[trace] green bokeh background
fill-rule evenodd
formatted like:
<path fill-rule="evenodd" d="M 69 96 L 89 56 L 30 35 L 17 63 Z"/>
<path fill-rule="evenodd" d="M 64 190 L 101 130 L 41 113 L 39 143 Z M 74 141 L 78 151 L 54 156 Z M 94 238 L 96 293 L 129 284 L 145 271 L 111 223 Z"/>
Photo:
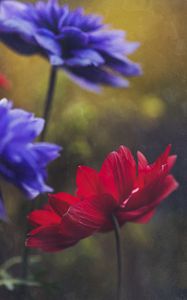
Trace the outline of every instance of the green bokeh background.
<path fill-rule="evenodd" d="M 187 18 L 187 2 L 183 0 L 100 0 L 74 1 L 66 1 L 71 7 L 84 6 L 87 12 L 93 12 L 103 15 L 105 22 L 112 24 L 113 28 L 126 30 L 129 41 L 141 41 L 141 46 L 131 59 L 141 63 L 144 73 L 142 77 L 131 79 L 130 89 L 121 89 L 104 88 L 101 94 L 93 94 L 78 87 L 66 77 L 63 71 L 59 71 L 47 140 L 62 145 L 64 149 L 61 157 L 49 167 L 49 181 L 56 191 L 74 191 L 76 168 L 81 163 L 99 169 L 106 154 L 124 144 L 130 147 L 135 155 L 137 150 L 143 151 L 151 161 L 157 157 L 168 143 L 173 143 L 173 153 L 178 153 L 178 160 L 173 172 L 181 185 L 178 191 L 171 196 L 159 207 L 157 213 L 148 225 L 127 224 L 122 229 L 122 234 L 124 253 L 124 287 L 126 300 L 172 300 L 187 299 L 187 254 L 186 223 L 187 195 L 186 189 L 187 151 L 187 103 L 186 99 L 187 93 L 187 36 L 186 32 Z M 44 283 L 41 288 L 30 288 L 31 299 L 94 300 L 115 299 L 116 272 L 116 260 L 113 233 L 109 234 L 100 234 L 82 241 L 78 245 L 63 252 L 55 254 L 46 254 L 36 251 L 32 253 L 41 255 L 41 262 L 33 265 L 31 277 Z M 26 57 L 18 55 L 1 44 L 0 51 L 1 72 L 5 73 L 12 82 L 11 91 L 0 91 L 0 96 L 12 99 L 15 105 L 34 112 L 38 116 L 42 116 L 43 107 L 50 67 L 47 61 L 38 56 Z M 22 195 L 11 186 L 3 183 L 3 188 L 11 223 L 0 225 L 1 244 L 0 249 L 0 259 L 2 263 L 13 256 L 22 254 L 26 203 Z M 10 292 L 4 287 L 0 287 L 0 300 L 8 299 L 16 299 L 16 290 Z M 21 271 L 17 267 L 12 269 L 14 275 L 19 277 Z M 38 199 L 39 204 L 44 199 Z"/>

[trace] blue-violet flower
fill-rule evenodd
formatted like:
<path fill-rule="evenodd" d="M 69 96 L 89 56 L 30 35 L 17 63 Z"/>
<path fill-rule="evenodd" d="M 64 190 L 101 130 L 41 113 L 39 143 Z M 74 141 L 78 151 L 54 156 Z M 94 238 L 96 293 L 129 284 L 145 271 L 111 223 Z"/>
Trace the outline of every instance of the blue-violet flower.
<path fill-rule="evenodd" d="M 0 104 L 0 174 L 4 179 L 10 182 L 23 191 L 26 196 L 30 199 L 34 198 L 39 194 L 45 192 L 50 192 L 54 190 L 45 183 L 47 176 L 46 168 L 49 162 L 50 162 L 59 156 L 60 147 L 54 144 L 43 142 L 37 142 L 33 143 L 33 140 L 39 135 L 43 128 L 44 124 L 44 120 L 40 118 L 35 118 L 33 114 L 20 109 L 12 108 L 12 103 L 6 99 L 1 99 Z"/>
<path fill-rule="evenodd" d="M 49 59 L 51 65 L 63 68 L 71 78 L 81 86 L 98 92 L 100 85 L 107 85 L 115 87 L 128 87 L 128 81 L 122 77 L 136 76 L 141 74 L 141 67 L 127 58 L 128 55 L 134 52 L 140 43 L 126 41 L 124 31 L 118 30 L 111 30 L 108 25 L 103 24 L 101 16 L 89 14 L 85 15 L 82 7 L 75 10 L 70 10 L 67 4 L 63 6 L 59 5 L 58 0 L 38 1 L 34 4 L 28 3 L 22 3 L 18 1 L 7 0 L 0 3 L 0 40 L 17 52 L 26 55 L 39 54 Z"/>

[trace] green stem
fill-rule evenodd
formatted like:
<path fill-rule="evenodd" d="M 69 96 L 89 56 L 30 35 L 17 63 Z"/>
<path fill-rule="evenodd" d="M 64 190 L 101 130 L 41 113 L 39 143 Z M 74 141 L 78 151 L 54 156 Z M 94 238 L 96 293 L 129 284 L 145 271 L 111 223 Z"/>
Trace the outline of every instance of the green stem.
<path fill-rule="evenodd" d="M 43 117 L 45 121 L 44 129 L 43 130 L 40 137 L 40 141 L 44 141 L 46 134 L 50 116 L 52 105 L 54 93 L 56 80 L 57 74 L 57 68 L 53 66 L 52 65 L 49 79 L 48 90 L 46 96 L 44 108 Z"/>
<path fill-rule="evenodd" d="M 44 141 L 46 136 L 48 124 L 49 124 L 49 120 L 51 111 L 54 94 L 56 81 L 57 73 L 57 68 L 53 66 L 51 68 L 48 86 L 44 107 L 43 117 L 45 120 L 45 125 L 40 137 L 40 141 Z M 28 276 L 29 260 L 29 249 L 25 247 L 24 248 L 22 256 L 22 273 L 21 275 L 23 280 L 27 280 Z M 28 293 L 27 292 L 27 286 L 22 286 L 21 292 L 20 295 L 20 299 L 27 300 Z M 34 199 L 29 210 L 29 211 L 33 210 L 35 206 L 35 203 Z M 27 232 L 29 229 L 29 225 L 27 223 L 26 229 Z M 27 234 L 27 233 L 26 231 L 26 236 Z"/>
<path fill-rule="evenodd" d="M 117 300 L 124 300 L 123 291 L 123 267 L 122 250 L 121 244 L 120 231 L 120 227 L 117 219 L 113 214 L 112 216 L 112 220 L 114 227 L 115 238 L 116 242 L 116 246 L 117 262 L 118 277 L 117 292 Z"/>

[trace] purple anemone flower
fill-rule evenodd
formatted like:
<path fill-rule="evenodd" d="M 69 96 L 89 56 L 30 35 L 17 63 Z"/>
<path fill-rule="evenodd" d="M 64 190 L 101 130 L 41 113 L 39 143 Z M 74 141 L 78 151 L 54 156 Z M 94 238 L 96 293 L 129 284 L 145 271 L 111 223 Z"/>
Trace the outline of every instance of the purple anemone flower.
<path fill-rule="evenodd" d="M 41 193 L 48 192 L 54 190 L 45 183 L 47 176 L 46 168 L 49 162 L 50 162 L 59 156 L 60 147 L 51 143 L 37 142 L 33 143 L 33 140 L 39 135 L 43 128 L 44 124 L 44 120 L 40 118 L 35 118 L 33 114 L 20 109 L 12 109 L 12 103 L 6 99 L 1 99 L 0 104 L 0 174 L 4 179 L 10 182 L 23 191 L 26 196 L 31 200 Z"/>
<path fill-rule="evenodd" d="M 111 30 L 108 25 L 103 24 L 101 16 L 89 14 L 84 14 L 84 10 L 80 8 L 71 11 L 67 5 L 60 6 L 57 0 L 39 1 L 34 4 L 28 3 L 23 3 L 16 1 L 7 0 L 0 3 L 0 40 L 17 52 L 26 55 L 39 54 L 50 60 L 51 65 L 62 68 L 67 72 L 69 76 L 81 86 L 85 88 L 97 91 L 101 85 L 106 85 L 116 87 L 128 87 L 128 80 L 123 77 L 137 76 L 141 74 L 141 67 L 127 58 L 128 55 L 134 52 L 140 43 L 126 41 L 124 31 L 118 30 Z"/>

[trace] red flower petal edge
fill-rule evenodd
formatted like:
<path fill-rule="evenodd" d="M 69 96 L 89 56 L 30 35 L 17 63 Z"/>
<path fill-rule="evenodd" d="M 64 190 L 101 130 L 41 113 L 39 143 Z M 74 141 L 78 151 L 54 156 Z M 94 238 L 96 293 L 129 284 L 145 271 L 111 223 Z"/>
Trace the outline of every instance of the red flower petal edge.
<path fill-rule="evenodd" d="M 75 196 L 63 192 L 61 193 L 49 195 L 49 202 L 42 209 L 31 212 L 28 217 L 30 223 L 35 227 L 28 235 L 26 242 L 27 247 L 38 248 L 48 252 L 58 251 L 74 245 L 80 240 L 89 236 L 97 232 L 105 232 L 113 229 L 113 225 L 110 217 L 114 214 L 121 226 L 127 222 L 147 223 L 155 213 L 157 206 L 177 188 L 178 184 L 174 178 L 170 173 L 171 169 L 175 163 L 176 159 L 175 155 L 169 155 L 171 148 L 170 144 L 154 163 L 150 164 L 141 152 L 137 152 L 138 163 L 136 164 L 135 160 L 130 150 L 126 147 L 122 146 L 116 151 L 110 153 L 106 158 L 99 172 L 91 168 L 84 166 L 78 166 L 76 182 L 77 187 Z"/>
<path fill-rule="evenodd" d="M 6 90 L 10 89 L 11 85 L 10 81 L 8 80 L 4 74 L 0 73 L 0 88 L 6 89 Z"/>

